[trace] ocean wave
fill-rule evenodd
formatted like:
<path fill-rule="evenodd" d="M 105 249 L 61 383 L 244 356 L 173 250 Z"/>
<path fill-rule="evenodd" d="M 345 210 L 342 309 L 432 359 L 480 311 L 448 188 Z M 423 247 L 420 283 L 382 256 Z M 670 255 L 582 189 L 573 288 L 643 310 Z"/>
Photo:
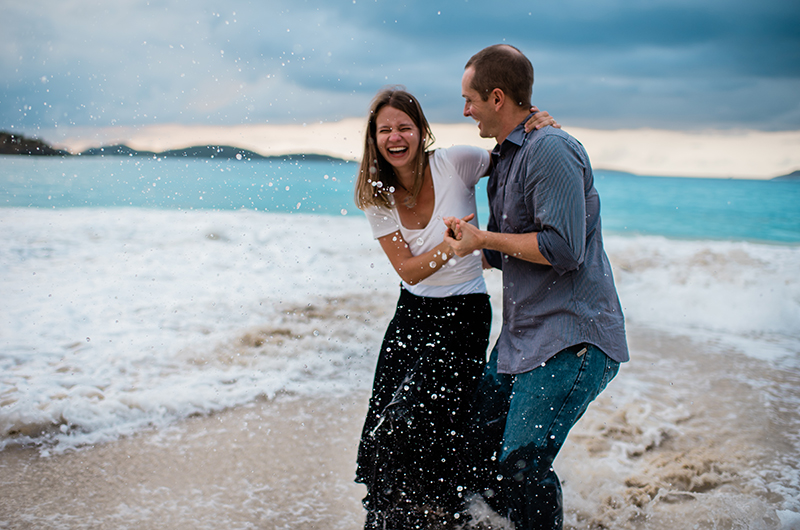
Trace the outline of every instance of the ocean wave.
<path fill-rule="evenodd" d="M 628 322 L 720 341 L 738 348 L 745 353 L 764 359 L 797 357 L 800 352 L 800 245 L 772 245 L 742 242 L 675 240 L 655 236 L 627 238 L 616 236 L 607 238 L 606 247 L 613 266 L 620 298 Z"/>
<path fill-rule="evenodd" d="M 38 444 L 44 453 L 71 450 L 193 415 L 215 411 L 285 392 L 319 394 L 369 388 L 379 342 L 393 310 L 399 281 L 362 218 L 260 213 L 251 211 L 210 211 L 196 212 L 132 209 L 0 210 L 0 292 L 4 317 L 0 323 L 0 446 Z M 679 241 L 656 237 L 612 237 L 606 242 L 629 327 L 642 326 L 713 341 L 770 362 L 796 361 L 800 354 L 800 286 L 796 278 L 800 247 L 711 241 Z M 500 303 L 499 273 L 486 275 L 494 303 Z M 493 335 L 498 332 L 500 309 L 496 305 Z"/>

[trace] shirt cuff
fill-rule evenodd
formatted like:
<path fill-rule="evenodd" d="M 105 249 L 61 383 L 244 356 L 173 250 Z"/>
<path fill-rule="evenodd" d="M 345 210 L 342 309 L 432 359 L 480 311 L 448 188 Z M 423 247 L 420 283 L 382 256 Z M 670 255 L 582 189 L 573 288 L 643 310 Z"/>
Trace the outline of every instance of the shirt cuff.
<path fill-rule="evenodd" d="M 538 233 L 537 239 L 540 252 L 551 265 L 557 274 L 562 275 L 566 273 L 577 269 L 581 263 L 574 255 L 566 241 L 555 230 L 545 230 Z"/>

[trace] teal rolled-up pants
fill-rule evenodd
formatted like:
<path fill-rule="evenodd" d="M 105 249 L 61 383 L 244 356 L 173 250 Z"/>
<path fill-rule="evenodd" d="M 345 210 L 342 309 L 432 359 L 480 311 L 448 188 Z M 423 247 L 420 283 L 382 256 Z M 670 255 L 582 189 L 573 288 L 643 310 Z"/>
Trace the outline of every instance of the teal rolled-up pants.
<path fill-rule="evenodd" d="M 516 530 L 551 529 L 557 530 L 563 528 L 563 513 L 561 485 L 552 465 L 570 430 L 586 411 L 590 403 L 603 391 L 619 370 L 619 364 L 594 345 L 579 344 L 561 351 L 540 366 L 521 374 L 501 374 L 497 372 L 497 349 L 492 352 L 472 404 L 471 415 L 472 421 L 467 440 L 467 462 L 472 479 L 471 489 L 484 497 L 488 504 L 500 514 L 514 522 Z"/>

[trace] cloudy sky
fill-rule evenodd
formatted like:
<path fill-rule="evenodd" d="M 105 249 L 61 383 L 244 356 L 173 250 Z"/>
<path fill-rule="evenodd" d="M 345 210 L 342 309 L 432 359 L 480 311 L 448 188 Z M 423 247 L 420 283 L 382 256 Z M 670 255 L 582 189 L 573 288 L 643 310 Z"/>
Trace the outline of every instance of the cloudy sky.
<path fill-rule="evenodd" d="M 373 94 L 384 84 L 403 84 L 419 97 L 431 121 L 450 123 L 470 121 L 461 115 L 460 79 L 465 61 L 482 47 L 499 42 L 514 44 L 529 56 L 535 67 L 534 102 L 570 126 L 609 129 L 646 127 L 679 130 L 729 129 L 800 130 L 800 2 L 793 0 L 561 0 L 557 1 L 399 0 L 216 0 L 120 0 L 99 2 L 86 0 L 0 0 L 0 129 L 33 134 L 45 129 L 96 126 L 137 126 L 163 123 L 214 125 L 316 123 L 363 116 Z"/>

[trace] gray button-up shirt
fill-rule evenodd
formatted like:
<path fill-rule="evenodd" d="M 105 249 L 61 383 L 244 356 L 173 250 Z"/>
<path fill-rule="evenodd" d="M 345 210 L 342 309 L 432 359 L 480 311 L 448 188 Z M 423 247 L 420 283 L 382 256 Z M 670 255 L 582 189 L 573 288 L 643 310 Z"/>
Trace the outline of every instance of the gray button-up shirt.
<path fill-rule="evenodd" d="M 559 129 L 547 127 L 526 134 L 521 124 L 492 153 L 494 167 L 488 182 L 490 214 L 487 230 L 505 233 L 538 233 L 539 250 L 553 266 L 539 265 L 496 252 L 485 251 L 491 264 L 503 270 L 503 325 L 497 344 L 499 373 L 519 374 L 533 369 L 563 349 L 582 343 L 592 343 L 618 362 L 629 360 L 622 312 L 608 259 L 604 251 L 601 232 L 599 196 L 593 184 L 593 174 L 586 151 L 577 140 Z"/>

